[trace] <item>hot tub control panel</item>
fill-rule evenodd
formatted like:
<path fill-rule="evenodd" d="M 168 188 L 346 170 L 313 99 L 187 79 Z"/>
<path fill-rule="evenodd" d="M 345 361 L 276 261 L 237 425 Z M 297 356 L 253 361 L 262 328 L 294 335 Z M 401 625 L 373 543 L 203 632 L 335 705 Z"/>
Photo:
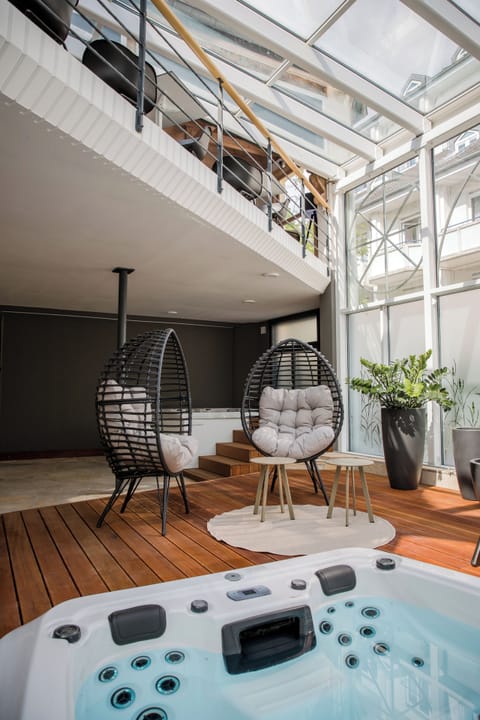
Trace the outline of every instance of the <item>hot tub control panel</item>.
<path fill-rule="evenodd" d="M 265 596 L 271 594 L 271 590 L 266 586 L 262 585 L 246 588 L 233 591 L 229 591 L 226 593 L 227 597 L 234 601 L 239 601 L 251 599 Z"/>

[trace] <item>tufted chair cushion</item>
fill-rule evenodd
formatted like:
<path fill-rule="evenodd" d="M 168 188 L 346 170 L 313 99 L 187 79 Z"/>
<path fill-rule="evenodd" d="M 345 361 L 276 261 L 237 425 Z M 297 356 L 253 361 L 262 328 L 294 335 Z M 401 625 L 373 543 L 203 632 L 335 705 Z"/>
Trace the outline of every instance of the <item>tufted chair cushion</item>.
<path fill-rule="evenodd" d="M 329 387 L 322 385 L 312 387 L 299 389 L 274 388 L 267 385 L 262 392 L 259 405 L 259 426 L 252 434 L 253 443 L 267 455 L 292 458 L 303 460 L 317 456 L 334 441 L 334 431 L 332 427 L 333 411 L 333 402 Z"/>

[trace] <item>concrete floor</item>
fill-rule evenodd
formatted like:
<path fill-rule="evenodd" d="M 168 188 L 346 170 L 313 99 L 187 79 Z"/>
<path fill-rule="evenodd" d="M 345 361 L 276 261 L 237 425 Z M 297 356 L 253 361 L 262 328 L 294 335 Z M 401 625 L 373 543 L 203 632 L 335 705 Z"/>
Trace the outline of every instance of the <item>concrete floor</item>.
<path fill-rule="evenodd" d="M 99 456 L 77 458 L 73 457 L 29 460 L 0 461 L 0 514 L 18 510 L 61 504 L 111 495 L 114 485 L 114 477 L 104 457 Z M 155 478 L 147 478 L 142 481 L 139 489 L 146 490 L 157 487 Z"/>

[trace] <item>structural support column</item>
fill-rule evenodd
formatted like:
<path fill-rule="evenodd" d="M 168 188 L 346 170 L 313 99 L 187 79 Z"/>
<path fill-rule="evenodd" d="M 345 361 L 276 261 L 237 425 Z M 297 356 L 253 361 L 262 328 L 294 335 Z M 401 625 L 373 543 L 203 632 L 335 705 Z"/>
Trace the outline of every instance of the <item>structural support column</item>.
<path fill-rule="evenodd" d="M 425 334 L 425 347 L 432 349 L 431 367 L 440 367 L 440 356 L 438 322 L 438 299 L 432 291 L 437 285 L 437 269 L 435 227 L 436 227 L 435 212 L 432 154 L 430 147 L 424 147 L 419 150 L 419 182 L 423 256 L 424 312 Z M 441 409 L 436 403 L 429 403 L 427 410 L 427 418 L 429 431 L 427 435 L 428 462 L 436 466 L 441 465 Z"/>
<path fill-rule="evenodd" d="M 125 344 L 126 340 L 127 312 L 127 295 L 128 275 L 135 271 L 134 269 L 117 267 L 111 271 L 119 275 L 118 294 L 117 327 L 117 348 L 120 349 Z"/>

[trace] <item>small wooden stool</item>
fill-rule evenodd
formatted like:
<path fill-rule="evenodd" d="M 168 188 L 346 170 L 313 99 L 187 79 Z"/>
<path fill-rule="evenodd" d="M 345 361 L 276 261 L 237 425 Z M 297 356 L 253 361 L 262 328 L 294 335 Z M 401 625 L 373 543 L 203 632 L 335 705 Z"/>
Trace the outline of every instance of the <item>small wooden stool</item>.
<path fill-rule="evenodd" d="M 289 512 L 289 516 L 291 520 L 295 519 L 286 469 L 284 465 L 297 463 L 294 458 L 282 457 L 259 457 L 250 459 L 250 463 L 255 463 L 261 466 L 260 475 L 256 496 L 253 514 L 258 514 L 259 505 L 261 500 L 262 507 L 261 512 L 261 523 L 265 518 L 265 514 L 267 503 L 267 498 L 269 479 L 269 467 L 278 467 L 280 506 L 281 513 L 284 513 L 284 493 Z"/>
<path fill-rule="evenodd" d="M 323 457 L 322 461 L 328 464 L 336 466 L 336 470 L 327 515 L 327 519 L 331 518 L 333 511 L 342 467 L 346 468 L 346 480 L 345 525 L 349 527 L 349 487 L 351 478 L 352 488 L 353 512 L 356 516 L 356 501 L 355 478 L 354 473 L 356 467 L 359 472 L 362 488 L 365 499 L 369 520 L 372 524 L 374 520 L 367 483 L 365 478 L 364 467 L 373 464 L 373 461 L 367 459 L 352 457 L 338 457 L 330 459 Z"/>

